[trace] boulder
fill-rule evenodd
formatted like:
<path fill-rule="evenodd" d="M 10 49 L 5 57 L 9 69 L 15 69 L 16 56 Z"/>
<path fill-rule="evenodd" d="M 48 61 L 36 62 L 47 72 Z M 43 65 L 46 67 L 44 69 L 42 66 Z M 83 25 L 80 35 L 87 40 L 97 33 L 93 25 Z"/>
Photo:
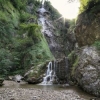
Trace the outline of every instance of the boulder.
<path fill-rule="evenodd" d="M 78 54 L 78 58 L 79 58 L 77 66 L 75 66 L 74 71 L 74 76 L 79 85 L 86 91 L 89 93 L 90 93 L 96 96 L 100 96 L 100 53 L 95 47 L 91 47 L 85 46 L 86 47 L 82 47 L 78 52 L 79 52 Z"/>
<path fill-rule="evenodd" d="M 27 82 L 30 84 L 37 84 L 42 82 L 43 80 L 43 78 L 41 77 L 37 78 L 35 77 L 31 77 L 27 79 Z"/>
<path fill-rule="evenodd" d="M 12 77 L 12 80 L 16 82 L 20 83 L 24 77 L 23 77 L 20 75 L 16 75 Z M 11 78 L 11 77 L 10 76 L 10 78 Z"/>
<path fill-rule="evenodd" d="M 31 67 L 31 69 L 26 72 L 24 76 L 25 81 L 29 83 L 30 84 L 34 84 L 41 83 L 43 79 L 43 76 L 45 75 L 43 75 L 46 71 L 46 66 L 49 61 L 44 62 L 46 63 L 40 64 L 36 66 Z"/>

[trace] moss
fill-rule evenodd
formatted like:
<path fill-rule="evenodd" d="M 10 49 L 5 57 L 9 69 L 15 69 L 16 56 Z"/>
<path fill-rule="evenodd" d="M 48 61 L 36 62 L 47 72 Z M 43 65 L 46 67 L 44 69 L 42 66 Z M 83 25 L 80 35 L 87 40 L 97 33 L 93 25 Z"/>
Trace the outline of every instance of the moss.
<path fill-rule="evenodd" d="M 33 77 L 38 78 L 42 76 L 40 75 L 43 75 L 46 70 L 46 66 L 49 61 L 48 59 L 47 61 L 43 62 L 38 65 L 34 66 L 32 70 L 34 71 L 32 72 L 28 75 L 28 78 Z"/>
<path fill-rule="evenodd" d="M 73 55 L 74 55 L 75 51 L 73 51 L 68 55 L 68 59 L 72 59 Z"/>
<path fill-rule="evenodd" d="M 94 46 L 99 50 L 100 50 L 100 41 L 95 41 L 93 45 Z"/>
<path fill-rule="evenodd" d="M 68 78 L 70 78 L 68 79 L 74 82 L 75 82 L 75 80 L 74 76 L 75 70 L 78 64 L 79 60 L 78 54 L 77 56 L 75 52 L 76 51 L 72 51 L 68 56 L 69 62 L 70 73 Z"/>
<path fill-rule="evenodd" d="M 78 55 L 77 58 L 75 60 L 74 65 L 73 63 L 72 68 L 71 75 L 73 76 L 76 68 L 78 64 L 79 60 L 79 59 Z"/>

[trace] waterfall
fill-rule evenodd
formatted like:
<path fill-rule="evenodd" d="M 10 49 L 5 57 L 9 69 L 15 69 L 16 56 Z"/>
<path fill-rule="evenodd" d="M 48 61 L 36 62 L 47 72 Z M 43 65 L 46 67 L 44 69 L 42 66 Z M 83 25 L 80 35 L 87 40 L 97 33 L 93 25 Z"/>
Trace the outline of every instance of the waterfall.
<path fill-rule="evenodd" d="M 55 72 L 56 68 L 55 64 L 56 66 L 55 61 L 51 62 L 49 62 L 47 66 L 47 69 L 45 77 L 43 77 L 43 82 L 39 85 L 52 85 L 55 80 L 56 82 L 56 75 Z"/>
<path fill-rule="evenodd" d="M 44 6 L 44 2 L 46 1 L 42 0 L 42 9 Z"/>

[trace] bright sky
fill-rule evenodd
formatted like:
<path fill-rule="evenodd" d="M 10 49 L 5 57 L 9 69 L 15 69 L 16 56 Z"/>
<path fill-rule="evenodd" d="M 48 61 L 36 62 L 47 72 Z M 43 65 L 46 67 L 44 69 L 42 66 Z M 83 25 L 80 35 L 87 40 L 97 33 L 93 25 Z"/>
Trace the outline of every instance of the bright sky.
<path fill-rule="evenodd" d="M 74 2 L 69 3 L 68 0 L 49 0 L 54 7 L 60 12 L 63 16 L 64 17 L 68 19 L 72 19 L 77 17 L 80 4 L 78 1 L 79 0 L 71 0 L 74 1 Z"/>

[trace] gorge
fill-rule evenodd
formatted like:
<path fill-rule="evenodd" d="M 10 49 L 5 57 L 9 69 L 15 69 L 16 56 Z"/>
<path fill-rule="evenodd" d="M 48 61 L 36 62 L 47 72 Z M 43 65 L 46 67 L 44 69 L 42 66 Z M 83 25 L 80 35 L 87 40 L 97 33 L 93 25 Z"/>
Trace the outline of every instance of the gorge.
<path fill-rule="evenodd" d="M 99 100 L 100 98 L 100 35 L 99 31 L 100 21 L 100 10 L 99 8 L 100 4 L 99 0 L 94 1 L 92 0 L 80 0 L 81 5 L 80 8 L 80 13 L 77 18 L 76 23 L 74 19 L 73 20 L 63 19 L 61 14 L 51 5 L 50 1 L 46 0 L 24 0 L 26 1 L 18 0 L 19 1 L 13 0 L 8 0 L 4 1 L 0 0 L 0 5 L 0 52 L 0 100 Z"/>

